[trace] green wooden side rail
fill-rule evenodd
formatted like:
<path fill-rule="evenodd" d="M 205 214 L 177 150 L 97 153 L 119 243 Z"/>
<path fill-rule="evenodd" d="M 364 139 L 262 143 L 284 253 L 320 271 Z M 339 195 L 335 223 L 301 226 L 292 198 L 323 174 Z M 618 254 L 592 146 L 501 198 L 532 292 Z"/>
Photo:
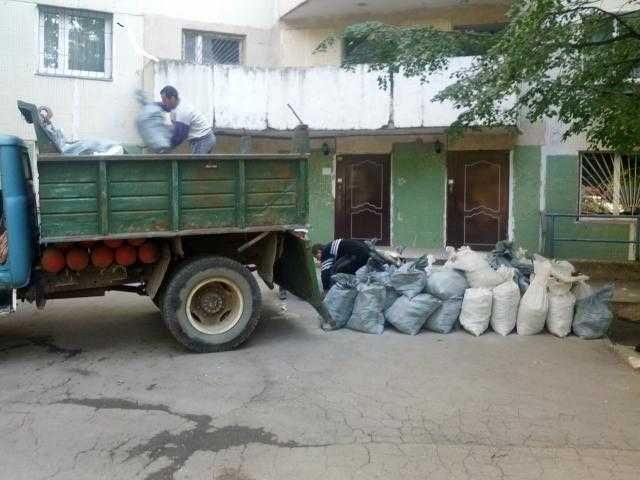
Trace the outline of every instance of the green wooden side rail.
<path fill-rule="evenodd" d="M 161 155 L 81 156 L 41 155 L 38 160 L 41 243 L 109 238 L 162 237 L 215 233 L 284 230 L 306 227 L 308 216 L 308 155 L 293 154 L 289 155 Z"/>

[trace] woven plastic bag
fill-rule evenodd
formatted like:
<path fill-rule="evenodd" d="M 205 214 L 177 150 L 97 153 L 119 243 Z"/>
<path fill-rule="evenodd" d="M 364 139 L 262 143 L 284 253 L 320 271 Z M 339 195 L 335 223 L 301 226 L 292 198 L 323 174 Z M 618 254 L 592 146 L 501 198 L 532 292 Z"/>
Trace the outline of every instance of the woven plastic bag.
<path fill-rule="evenodd" d="M 515 329 L 520 299 L 520 290 L 517 284 L 511 279 L 494 288 L 493 293 L 492 310 L 490 324 L 493 330 L 500 335 L 505 336 L 510 334 Z"/>
<path fill-rule="evenodd" d="M 463 297 L 459 296 L 443 300 L 442 304 L 438 310 L 426 320 L 425 326 L 427 329 L 438 333 L 447 334 L 454 330 L 462 307 Z"/>
<path fill-rule="evenodd" d="M 335 329 L 343 328 L 351 317 L 353 310 L 355 301 L 358 294 L 356 277 L 354 275 L 344 274 L 337 274 L 332 277 L 334 283 L 324 299 L 324 303 L 335 324 Z"/>
<path fill-rule="evenodd" d="M 147 98 L 145 93 L 141 91 L 136 92 L 139 101 L 142 107 L 135 120 L 137 130 L 145 145 L 156 152 L 165 150 L 171 148 L 171 129 L 165 122 L 165 114 L 163 109 L 154 102 L 150 102 Z"/>
<path fill-rule="evenodd" d="M 478 336 L 485 332 L 489 326 L 491 317 L 493 295 L 491 290 L 483 288 L 471 288 L 466 290 L 463 299 L 462 306 L 459 318 L 461 324 L 464 329 L 476 336 Z"/>
<path fill-rule="evenodd" d="M 544 328 L 548 311 L 548 298 L 547 285 L 549 278 L 551 267 L 549 260 L 539 256 L 534 256 L 534 276 L 528 289 L 523 296 L 519 307 L 516 324 L 517 332 L 520 335 L 533 335 L 542 332 Z"/>
<path fill-rule="evenodd" d="M 548 284 L 549 298 L 549 308 L 546 323 L 549 332 L 558 337 L 566 337 L 571 331 L 574 314 L 576 299 L 575 295 L 571 291 L 572 283 L 563 282 L 551 277 Z"/>
<path fill-rule="evenodd" d="M 467 280 L 463 274 L 453 269 L 444 268 L 444 269 L 433 271 L 431 275 L 427 278 L 425 291 L 430 294 L 442 300 L 446 300 L 452 298 L 458 298 L 462 299 L 465 291 L 468 287 Z"/>
<path fill-rule="evenodd" d="M 593 293 L 586 284 L 578 284 L 578 288 L 583 291 L 577 293 L 578 299 L 576 305 L 575 314 L 573 322 L 573 332 L 582 339 L 595 339 L 600 338 L 605 335 L 609 328 L 613 315 L 609 305 L 613 297 L 615 287 L 612 283 L 607 285 L 597 292 Z"/>
<path fill-rule="evenodd" d="M 491 289 L 513 278 L 514 274 L 514 269 L 506 266 L 501 266 L 496 270 L 489 268 L 470 272 L 466 272 L 466 277 L 470 287 L 473 288 L 482 288 Z"/>
<path fill-rule="evenodd" d="M 441 306 L 442 301 L 431 295 L 427 294 L 419 294 L 411 299 L 403 295 L 399 296 L 390 308 L 385 311 L 385 319 L 399 331 L 411 335 L 415 335 L 420 331 L 430 315 Z"/>
<path fill-rule="evenodd" d="M 427 274 L 425 270 L 428 265 L 427 257 L 421 257 L 415 261 L 403 265 L 390 275 L 389 283 L 392 288 L 399 293 L 406 296 L 411 299 L 422 292 L 426 286 Z"/>
<path fill-rule="evenodd" d="M 386 287 L 373 283 L 358 285 L 358 293 L 356 297 L 352 314 L 345 326 L 350 329 L 367 333 L 376 334 L 383 334 L 385 318 L 384 320 L 383 310 L 386 294 Z"/>

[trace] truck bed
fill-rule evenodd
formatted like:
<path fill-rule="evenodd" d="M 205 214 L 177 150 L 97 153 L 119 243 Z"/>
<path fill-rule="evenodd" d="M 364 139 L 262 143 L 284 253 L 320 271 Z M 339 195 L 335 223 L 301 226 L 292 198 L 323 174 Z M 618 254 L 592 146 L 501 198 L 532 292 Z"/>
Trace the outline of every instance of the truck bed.
<path fill-rule="evenodd" d="M 308 211 L 307 156 L 298 154 L 258 155 L 176 155 L 66 156 L 54 154 L 38 156 L 40 238 L 42 243 L 110 238 L 161 237 L 184 235 L 295 229 L 306 226 Z"/>

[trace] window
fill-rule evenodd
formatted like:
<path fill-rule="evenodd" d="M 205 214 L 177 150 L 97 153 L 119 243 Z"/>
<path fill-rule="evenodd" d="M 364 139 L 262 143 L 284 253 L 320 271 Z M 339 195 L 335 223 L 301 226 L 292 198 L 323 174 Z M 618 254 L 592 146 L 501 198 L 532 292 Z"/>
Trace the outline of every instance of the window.
<path fill-rule="evenodd" d="M 216 64 L 233 64 L 237 65 L 241 63 L 242 57 L 243 38 L 238 36 L 234 36 L 215 33 L 191 31 L 184 30 L 183 35 L 183 59 L 188 62 L 211 65 Z"/>
<path fill-rule="evenodd" d="M 112 18 L 110 14 L 89 11 L 44 7 L 40 6 L 39 11 L 39 73 L 46 74 L 102 79 L 111 79 L 112 45 Z"/>
<path fill-rule="evenodd" d="M 580 213 L 586 215 L 609 215 L 634 216 L 640 214 L 640 155 L 622 155 L 604 152 L 587 152 L 581 154 L 580 163 L 581 181 L 580 204 Z"/>

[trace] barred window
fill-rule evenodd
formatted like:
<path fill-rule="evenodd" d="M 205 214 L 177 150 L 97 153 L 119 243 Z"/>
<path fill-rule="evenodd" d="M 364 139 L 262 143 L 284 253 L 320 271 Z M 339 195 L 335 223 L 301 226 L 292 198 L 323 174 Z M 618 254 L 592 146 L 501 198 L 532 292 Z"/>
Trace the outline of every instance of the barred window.
<path fill-rule="evenodd" d="M 183 33 L 183 60 L 194 63 L 210 65 L 217 64 L 240 64 L 242 61 L 243 37 L 216 33 L 185 30 Z"/>
<path fill-rule="evenodd" d="M 581 154 L 580 161 L 581 182 L 580 203 L 580 214 L 591 215 L 605 214 L 609 215 L 634 216 L 640 214 L 640 155 L 623 155 L 606 152 L 586 152 Z"/>
<path fill-rule="evenodd" d="M 112 14 L 72 9 L 55 8 L 47 6 L 39 6 L 39 73 L 45 74 L 102 79 L 110 79 L 112 67 Z"/>

